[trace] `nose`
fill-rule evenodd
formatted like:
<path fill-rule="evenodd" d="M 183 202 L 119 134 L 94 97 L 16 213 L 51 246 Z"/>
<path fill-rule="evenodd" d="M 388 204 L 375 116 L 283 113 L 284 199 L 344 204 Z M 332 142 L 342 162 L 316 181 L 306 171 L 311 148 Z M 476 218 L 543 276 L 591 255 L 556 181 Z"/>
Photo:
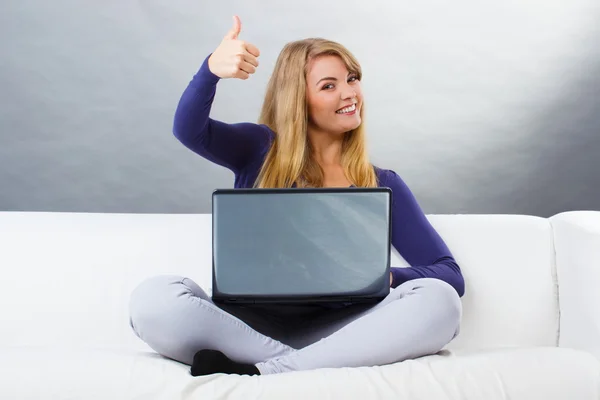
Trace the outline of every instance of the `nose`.
<path fill-rule="evenodd" d="M 343 89 L 341 93 L 342 97 L 342 100 L 357 98 L 357 94 L 354 88 L 353 89 L 350 85 L 346 85 L 344 91 Z"/>
<path fill-rule="evenodd" d="M 342 98 L 344 100 L 349 99 L 353 99 L 357 97 L 357 95 L 355 91 L 353 90 L 348 90 L 343 93 Z"/>

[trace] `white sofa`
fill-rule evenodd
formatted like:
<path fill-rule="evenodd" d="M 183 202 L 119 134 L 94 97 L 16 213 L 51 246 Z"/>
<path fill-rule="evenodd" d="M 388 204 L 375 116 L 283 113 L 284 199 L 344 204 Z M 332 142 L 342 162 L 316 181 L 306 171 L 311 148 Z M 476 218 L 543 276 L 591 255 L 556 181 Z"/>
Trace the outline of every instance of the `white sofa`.
<path fill-rule="evenodd" d="M 0 263 L 2 274 L 0 282 L 0 399 L 12 399 L 428 399 L 525 400 L 538 399 L 600 399 L 600 211 L 560 213 L 550 219 L 515 215 L 432 215 L 428 216 L 451 248 L 464 273 L 468 290 L 463 298 L 464 317 L 460 335 L 440 354 L 380 367 L 326 369 L 257 377 L 217 375 L 192 378 L 188 367 L 160 357 L 133 335 L 128 323 L 128 296 L 137 283 L 156 274 L 186 274 L 208 289 L 211 281 L 211 215 L 43 213 L 0 212 Z M 394 252 L 395 265 L 407 265 Z"/>

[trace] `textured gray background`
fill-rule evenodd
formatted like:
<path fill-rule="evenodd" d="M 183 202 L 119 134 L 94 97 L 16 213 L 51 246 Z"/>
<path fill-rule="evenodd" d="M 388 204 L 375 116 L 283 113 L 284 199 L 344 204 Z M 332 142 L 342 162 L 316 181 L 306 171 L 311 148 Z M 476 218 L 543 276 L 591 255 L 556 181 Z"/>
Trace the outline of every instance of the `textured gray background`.
<path fill-rule="evenodd" d="M 213 50 L 230 27 L 233 13 L 242 18 L 242 38 L 256 44 L 262 52 L 260 69 L 250 81 L 229 80 L 220 82 L 212 116 L 228 122 L 256 121 L 265 86 L 280 48 L 288 41 L 316 35 L 340 41 L 356 54 L 363 66 L 368 128 L 372 158 L 378 166 L 394 169 L 406 180 L 427 213 L 520 213 L 547 216 L 567 210 L 600 208 L 600 2 L 593 0 L 505 2 L 456 1 L 315 1 L 289 2 L 271 0 L 214 2 L 183 0 L 105 0 L 101 2 L 66 0 L 3 0 L 0 4 L 0 210 L 116 212 L 210 212 L 210 194 L 215 187 L 232 187 L 233 174 L 200 158 L 179 144 L 171 133 L 173 113 L 181 93 L 205 57 Z"/>

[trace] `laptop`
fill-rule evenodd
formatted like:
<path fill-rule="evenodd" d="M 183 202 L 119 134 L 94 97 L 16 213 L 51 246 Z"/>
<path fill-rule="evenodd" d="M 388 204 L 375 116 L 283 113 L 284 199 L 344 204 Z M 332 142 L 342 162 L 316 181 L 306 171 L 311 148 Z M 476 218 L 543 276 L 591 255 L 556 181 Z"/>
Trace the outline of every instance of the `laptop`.
<path fill-rule="evenodd" d="M 218 189 L 213 192 L 212 200 L 213 232 L 212 299 L 216 302 L 234 304 L 272 304 L 354 303 L 377 302 L 390 293 L 391 190 L 387 188 L 353 188 Z"/>

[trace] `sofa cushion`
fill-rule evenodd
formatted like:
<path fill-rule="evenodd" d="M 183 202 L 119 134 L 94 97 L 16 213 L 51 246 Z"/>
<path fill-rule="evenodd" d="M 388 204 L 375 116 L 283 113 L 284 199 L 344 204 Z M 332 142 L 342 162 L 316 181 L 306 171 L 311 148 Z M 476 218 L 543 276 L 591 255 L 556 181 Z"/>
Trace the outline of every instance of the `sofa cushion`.
<path fill-rule="evenodd" d="M 556 400 L 572 399 L 585 400 L 598 399 L 599 375 L 598 362 L 591 355 L 573 350 L 553 348 L 508 349 L 460 354 L 445 352 L 441 354 L 381 367 L 324 369 L 255 377 L 219 374 L 203 377 L 191 377 L 186 366 L 150 353 L 71 346 L 67 348 L 57 347 L 0 347 L 0 372 L 3 382 L 0 386 L 0 398 L 25 400 L 50 399 L 183 399 L 189 400 L 220 399 L 309 399 L 324 398 L 339 399 L 482 400 L 529 400 L 533 399 Z"/>
<path fill-rule="evenodd" d="M 466 293 L 462 299 L 464 311 L 460 334 L 447 348 L 451 349 L 476 349 L 500 346 L 556 346 L 558 338 L 559 310 L 552 229 L 547 219 L 532 216 L 510 215 L 430 215 L 429 219 L 446 242 L 462 269 L 466 284 Z"/>
<path fill-rule="evenodd" d="M 143 280 L 156 274 L 175 274 L 190 277 L 210 293 L 211 277 L 211 215 L 43 213 L 0 213 L 0 242 L 3 246 L 0 259 L 4 274 L 0 282 L 0 314 L 5 322 L 0 334 L 0 343 L 15 345 L 81 344 L 143 350 L 144 346 L 132 333 L 128 323 L 128 302 L 131 291 Z M 552 235 L 549 222 L 542 218 L 519 216 L 491 216 L 452 215 L 429 217 L 449 245 L 463 270 L 468 291 L 463 298 L 464 310 L 460 335 L 450 344 L 450 349 L 473 349 L 498 346 L 513 346 L 556 345 L 558 316 Z M 395 265 L 403 265 L 402 259 L 394 255 Z"/>
<path fill-rule="evenodd" d="M 600 211 L 578 211 L 558 214 L 550 219 L 554 228 L 561 306 L 561 313 L 560 346 L 569 347 L 589 351 L 600 360 Z"/>

